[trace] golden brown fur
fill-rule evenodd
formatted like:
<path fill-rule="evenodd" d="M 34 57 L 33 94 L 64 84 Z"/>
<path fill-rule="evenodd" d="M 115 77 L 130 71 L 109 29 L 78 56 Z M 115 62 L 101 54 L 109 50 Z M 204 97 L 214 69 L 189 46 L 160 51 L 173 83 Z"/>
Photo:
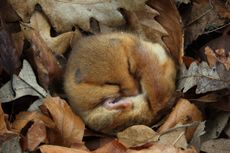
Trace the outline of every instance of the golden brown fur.
<path fill-rule="evenodd" d="M 91 129 L 105 133 L 114 133 L 134 124 L 140 124 L 151 125 L 162 115 L 159 112 L 168 107 L 170 99 L 175 89 L 175 81 L 176 71 L 175 66 L 172 60 L 165 51 L 159 44 L 154 44 L 143 40 L 134 35 L 125 33 L 112 33 L 92 36 L 82 39 L 75 44 L 67 64 L 65 75 L 64 88 L 70 103 L 75 112 L 81 116 L 84 121 Z M 118 103 L 110 103 L 115 101 Z"/>

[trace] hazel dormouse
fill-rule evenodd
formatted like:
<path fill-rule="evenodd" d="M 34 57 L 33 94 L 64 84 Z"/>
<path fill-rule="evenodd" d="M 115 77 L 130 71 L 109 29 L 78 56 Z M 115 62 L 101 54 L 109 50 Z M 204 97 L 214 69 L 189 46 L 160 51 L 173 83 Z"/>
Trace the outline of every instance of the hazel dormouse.
<path fill-rule="evenodd" d="M 175 89 L 176 67 L 172 59 L 168 54 L 165 48 L 158 43 L 155 43 L 144 40 L 133 34 L 121 32 L 115 32 L 115 33 L 95 35 L 83 38 L 75 42 L 68 60 L 64 77 L 64 88 L 69 102 L 72 108 L 83 120 L 90 129 L 107 134 L 113 134 L 126 128 L 133 125 L 142 124 L 150 126 L 161 118 L 167 108 L 171 105 L 170 102 Z"/>

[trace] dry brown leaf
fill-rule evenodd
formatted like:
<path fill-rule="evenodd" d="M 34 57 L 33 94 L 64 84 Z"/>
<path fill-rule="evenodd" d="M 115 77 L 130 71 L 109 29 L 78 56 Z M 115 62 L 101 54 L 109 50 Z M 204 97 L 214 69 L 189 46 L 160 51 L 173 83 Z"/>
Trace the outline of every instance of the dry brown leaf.
<path fill-rule="evenodd" d="M 14 43 L 14 45 L 17 51 L 17 54 L 20 55 L 22 54 L 24 42 L 24 36 L 22 32 L 17 32 L 19 33 L 13 33 L 11 34 L 12 38 L 12 40 Z"/>
<path fill-rule="evenodd" d="M 81 35 L 80 32 L 67 32 L 59 35 L 55 37 L 51 37 L 51 33 L 50 32 L 51 28 L 47 20 L 43 14 L 39 12 L 35 11 L 37 12 L 34 12 L 30 20 L 30 23 L 28 24 L 24 23 L 24 25 L 28 25 L 27 26 L 32 28 L 37 32 L 39 33 L 41 37 L 47 45 L 52 51 L 57 53 L 59 54 L 63 54 L 67 49 L 70 45 L 71 41 L 72 41 L 73 37 L 77 39 L 78 37 L 79 39 Z"/>
<path fill-rule="evenodd" d="M 90 150 L 95 150 L 105 145 L 106 144 L 115 140 L 115 138 L 111 137 L 104 137 L 106 136 L 102 137 L 103 136 L 99 137 L 95 136 L 89 137 L 90 136 L 85 136 L 83 137 L 87 139 L 87 141 L 85 141 L 85 146 Z M 73 145 L 72 148 L 74 147 L 75 148 Z"/>
<path fill-rule="evenodd" d="M 42 145 L 40 148 L 41 153 L 88 153 L 90 152 L 78 149 L 68 148 L 59 146 L 49 145 Z"/>
<path fill-rule="evenodd" d="M 7 132 L 8 131 L 7 126 L 5 122 L 5 116 L 1 106 L 0 104 L 0 124 L 1 122 L 0 127 L 0 135 L 1 135 Z"/>
<path fill-rule="evenodd" d="M 22 153 L 22 150 L 20 144 L 20 138 L 17 134 L 13 133 L 7 133 L 3 135 L 0 135 L 0 152 L 3 153 Z"/>
<path fill-rule="evenodd" d="M 217 12 L 216 11 L 215 6 L 216 6 L 214 2 L 209 0 L 198 0 L 200 1 L 195 1 L 194 0 L 191 11 L 189 8 L 187 12 L 183 14 L 185 16 L 183 16 L 185 28 L 185 40 L 186 46 L 196 39 L 199 36 L 205 32 L 207 32 L 214 29 L 212 27 L 217 28 L 224 25 L 225 24 L 225 20 L 224 19 L 219 17 Z"/>
<path fill-rule="evenodd" d="M 24 34 L 26 39 L 31 43 L 32 48 L 33 49 L 29 51 L 33 63 L 35 63 L 35 66 L 37 71 L 40 84 L 46 89 L 51 86 L 54 80 L 59 80 L 61 77 L 62 71 L 63 71 L 61 66 L 57 60 L 51 49 L 49 48 L 45 42 L 41 37 L 37 31 L 26 25 L 21 24 L 22 30 Z"/>
<path fill-rule="evenodd" d="M 125 21 L 122 15 L 118 9 L 121 8 L 131 11 L 139 10 L 144 8 L 146 0 L 117 0 L 119 1 L 111 0 L 113 1 L 98 0 L 94 1 L 90 0 L 83 1 L 75 0 L 63 0 L 59 1 L 55 0 L 46 1 L 42 0 L 37 0 L 33 1 L 27 0 L 23 2 L 25 3 L 20 3 L 20 0 L 9 0 L 10 3 L 14 8 L 18 14 L 23 20 L 23 21 L 28 22 L 31 15 L 34 10 L 35 5 L 39 4 L 44 12 L 47 16 L 53 27 L 59 32 L 70 31 L 75 26 L 80 28 L 86 31 L 91 31 L 90 21 L 92 18 L 95 19 L 102 24 L 109 27 L 116 27 L 121 25 L 125 23 Z"/>
<path fill-rule="evenodd" d="M 208 62 L 210 67 L 212 67 L 216 65 L 217 61 L 217 59 L 214 52 L 211 48 L 207 46 L 206 48 L 205 46 L 205 54 L 207 57 L 207 62 Z"/>
<path fill-rule="evenodd" d="M 215 6 L 216 10 L 221 17 L 230 19 L 230 10 L 229 1 L 228 0 L 224 1 L 220 0 L 215 0 L 214 3 L 215 1 Z"/>
<path fill-rule="evenodd" d="M 15 22 L 20 20 L 20 18 L 12 7 L 7 1 L 8 0 L 1 0 L 0 3 L 0 15 L 2 12 L 3 16 L 2 15 L 3 19 L 4 20 L 7 22 Z"/>
<path fill-rule="evenodd" d="M 161 133 L 168 130 L 169 129 L 175 126 L 179 123 L 184 124 L 191 123 L 195 121 L 201 121 L 203 120 L 203 116 L 199 109 L 193 104 L 191 104 L 188 100 L 184 99 L 180 99 L 177 103 L 175 107 L 165 122 L 159 129 L 158 131 Z M 189 141 L 191 139 L 194 131 L 194 128 L 188 128 L 186 131 L 186 137 Z"/>
<path fill-rule="evenodd" d="M 207 153 L 229 153 L 230 151 L 230 147 L 229 149 L 230 143 L 230 139 L 217 139 L 215 140 L 210 140 L 203 143 L 201 147 L 201 150 L 206 152 Z"/>
<path fill-rule="evenodd" d="M 216 49 L 215 51 L 211 49 L 211 48 L 207 46 L 206 48 L 205 46 L 205 55 L 207 56 L 207 60 L 210 66 L 212 67 L 216 65 L 217 61 L 218 61 L 218 62 L 223 64 L 227 70 L 230 70 L 230 52 L 226 53 L 225 50 L 226 49 Z"/>
<path fill-rule="evenodd" d="M 45 125 L 42 121 L 38 121 L 36 122 L 29 128 L 27 133 L 26 136 L 27 137 L 24 137 L 22 141 L 24 151 L 25 150 L 30 151 L 34 151 L 39 145 L 40 144 L 45 141 L 47 137 L 46 136 L 46 129 Z"/>
<path fill-rule="evenodd" d="M 182 128 L 178 128 L 171 131 L 170 132 L 170 128 L 169 131 L 164 133 L 161 136 L 160 134 L 159 141 L 157 142 L 168 145 L 172 145 L 178 148 L 188 149 L 186 148 L 188 148 L 188 144 L 186 139 L 185 134 L 186 129 L 184 127 Z M 179 124 L 178 126 L 180 126 Z"/>
<path fill-rule="evenodd" d="M 159 12 L 159 16 L 156 17 L 156 21 L 167 31 L 168 35 L 164 35 L 163 39 L 162 37 L 164 43 L 165 43 L 171 54 L 179 63 L 182 63 L 182 58 L 184 50 L 183 46 L 184 40 L 184 36 L 182 28 L 181 18 L 176 7 L 175 2 L 176 1 L 170 0 L 164 0 L 158 1 L 154 0 L 150 0 L 147 4 L 151 7 Z M 151 33 L 156 31 L 153 31 L 149 34 L 153 34 Z"/>
<path fill-rule="evenodd" d="M 78 116 L 73 113 L 69 105 L 63 100 L 57 97 L 46 97 L 48 98 L 44 99 L 44 103 L 43 105 L 47 108 L 51 115 L 53 120 L 55 123 L 58 130 L 61 135 L 64 142 L 63 146 L 64 145 L 66 146 L 70 146 L 73 144 L 77 143 L 81 143 L 83 137 L 85 126 L 83 122 Z"/>
<path fill-rule="evenodd" d="M 151 146 L 151 147 L 139 150 L 136 150 L 130 149 L 126 152 L 129 153 L 197 153 L 195 149 L 194 148 L 188 149 L 183 150 L 175 147 L 171 145 L 167 145 L 159 143 L 156 143 Z"/>
<path fill-rule="evenodd" d="M 15 73 L 19 70 L 19 68 L 21 65 L 20 58 L 21 54 L 17 52 L 16 47 L 15 49 L 14 43 L 9 32 L 7 30 L 6 25 L 3 20 L 2 17 L 1 12 L 0 15 L 0 51 L 0 65 L 7 73 L 11 75 Z"/>
<path fill-rule="evenodd" d="M 126 147 L 126 148 L 135 147 L 141 146 L 150 142 L 155 141 L 158 139 L 158 134 L 153 130 L 149 127 L 144 125 L 135 125 L 128 128 L 121 132 L 117 133 L 118 141 Z"/>
<path fill-rule="evenodd" d="M 53 128 L 55 127 L 55 125 L 53 121 L 51 119 L 44 115 L 39 112 L 20 112 L 16 117 L 15 121 L 12 123 L 12 127 L 11 128 L 16 131 L 19 132 L 26 126 L 26 124 L 30 122 L 31 121 L 35 122 L 42 121 L 44 122 L 42 123 L 44 123 L 46 127 Z"/>
<path fill-rule="evenodd" d="M 122 144 L 115 140 L 113 141 L 108 143 L 100 148 L 96 149 L 98 150 L 93 151 L 93 153 L 126 153 L 126 149 Z"/>

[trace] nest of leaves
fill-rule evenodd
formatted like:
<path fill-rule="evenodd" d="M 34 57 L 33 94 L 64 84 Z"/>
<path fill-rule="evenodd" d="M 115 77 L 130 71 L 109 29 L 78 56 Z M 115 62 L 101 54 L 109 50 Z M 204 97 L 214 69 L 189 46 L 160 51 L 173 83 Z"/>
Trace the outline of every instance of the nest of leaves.
<path fill-rule="evenodd" d="M 113 152 L 125 153 L 130 152 L 173 152 L 197 152 L 201 151 L 208 152 L 230 152 L 230 124 L 229 120 L 230 114 L 230 36 L 230 0 L 202 0 L 198 1 L 182 0 L 164 0 L 160 1 L 148 0 L 54 0 L 26 0 L 22 3 L 18 0 L 0 0 L 0 101 L 1 105 L 0 110 L 0 152 L 15 152 L 19 153 L 28 151 L 33 152 L 39 151 L 45 153 L 63 152 L 68 153 L 85 153 L 94 152 L 98 153 Z M 65 99 L 62 84 L 63 74 L 71 47 L 72 40 L 99 33 L 105 33 L 124 30 L 135 33 L 148 40 L 159 43 L 167 49 L 178 65 L 179 69 L 177 80 L 177 89 L 180 99 L 170 113 L 158 123 L 150 127 L 139 125 L 133 126 L 117 134 L 115 138 L 88 130 L 80 118 L 74 114 Z"/>

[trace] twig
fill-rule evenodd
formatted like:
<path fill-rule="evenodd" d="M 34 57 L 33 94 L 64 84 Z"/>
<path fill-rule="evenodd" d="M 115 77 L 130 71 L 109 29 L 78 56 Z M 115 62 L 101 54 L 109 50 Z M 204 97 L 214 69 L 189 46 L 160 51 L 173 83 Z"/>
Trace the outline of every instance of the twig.
<path fill-rule="evenodd" d="M 188 26 L 189 26 L 194 23 L 201 18 L 207 14 L 214 8 L 212 4 L 212 0 L 209 0 L 209 4 L 211 7 L 206 11 L 202 14 L 190 22 L 186 25 L 185 24 L 184 28 Z"/>

